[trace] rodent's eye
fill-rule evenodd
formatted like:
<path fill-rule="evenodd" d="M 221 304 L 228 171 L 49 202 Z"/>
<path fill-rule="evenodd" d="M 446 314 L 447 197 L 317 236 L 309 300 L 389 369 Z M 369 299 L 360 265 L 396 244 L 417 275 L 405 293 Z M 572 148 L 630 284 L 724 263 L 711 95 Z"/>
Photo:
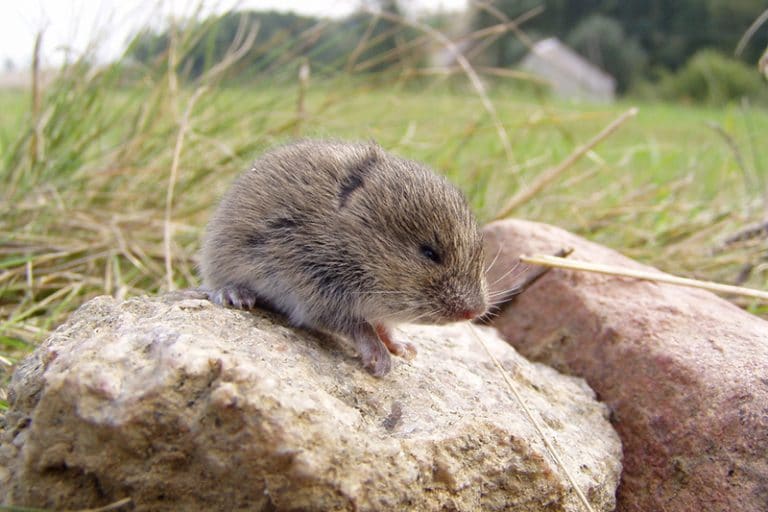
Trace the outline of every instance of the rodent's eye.
<path fill-rule="evenodd" d="M 442 263 L 442 258 L 438 251 L 430 245 L 426 244 L 422 244 L 420 248 L 420 252 L 424 257 L 437 264 Z"/>

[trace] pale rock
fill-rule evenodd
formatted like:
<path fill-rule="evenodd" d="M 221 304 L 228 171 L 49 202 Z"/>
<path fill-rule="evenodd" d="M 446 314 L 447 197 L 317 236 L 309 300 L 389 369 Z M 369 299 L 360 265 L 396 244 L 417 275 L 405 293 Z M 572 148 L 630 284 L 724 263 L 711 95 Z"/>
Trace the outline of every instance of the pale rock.
<path fill-rule="evenodd" d="M 57 509 L 101 506 L 129 497 L 135 510 L 460 510 L 582 510 L 576 494 L 480 347 L 471 326 L 404 327 L 396 333 L 416 343 L 420 354 L 411 363 L 396 359 L 392 373 L 378 380 L 365 372 L 348 344 L 336 338 L 293 329 L 271 314 L 224 309 L 201 300 L 166 296 L 118 301 L 103 296 L 84 305 L 17 369 L 10 386 L 10 403 L 0 444 L 0 499 L 3 503 Z M 529 363 L 487 328 L 474 328 L 507 369 L 521 395 L 546 427 L 546 432 L 596 510 L 612 510 L 620 469 L 621 444 L 606 419 L 607 411 L 581 379 L 563 376 L 543 365 Z"/>

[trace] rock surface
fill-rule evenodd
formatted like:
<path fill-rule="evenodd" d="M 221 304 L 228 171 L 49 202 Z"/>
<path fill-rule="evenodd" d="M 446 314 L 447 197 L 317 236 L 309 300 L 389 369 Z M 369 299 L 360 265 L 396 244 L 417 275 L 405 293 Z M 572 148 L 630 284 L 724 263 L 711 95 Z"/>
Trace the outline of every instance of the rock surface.
<path fill-rule="evenodd" d="M 564 372 L 584 377 L 612 411 L 611 419 L 624 445 L 624 469 L 618 495 L 618 511 L 768 511 L 768 323 L 705 291 L 589 273 L 556 269 L 543 276 L 498 317 L 494 324 L 505 338 L 526 357 L 545 362 Z M 488 278 L 499 290 L 511 286 L 518 271 L 502 277 L 513 266 L 520 254 L 551 253 L 570 246 L 576 250 L 569 258 L 654 271 L 608 249 L 551 226 L 526 221 L 504 221 L 485 226 L 489 254 L 498 256 Z"/>
<path fill-rule="evenodd" d="M 365 372 L 347 344 L 335 338 L 294 330 L 269 314 L 222 309 L 202 300 L 178 300 L 167 297 L 118 301 L 104 297 L 86 303 L 17 369 L 10 387 L 11 406 L 7 414 L 0 449 L 0 499 L 4 503 L 59 509 L 101 506 L 129 496 L 137 510 L 582 510 L 577 497 L 477 342 L 468 325 L 437 327 L 405 326 L 398 334 L 414 341 L 420 353 L 412 363 L 397 359 L 389 376 L 378 380 Z M 620 468 L 620 442 L 606 419 L 607 411 L 581 379 L 563 376 L 543 365 L 528 363 L 488 328 L 477 331 L 508 370 L 527 404 L 538 414 L 555 446 L 596 510 L 613 510 Z"/>

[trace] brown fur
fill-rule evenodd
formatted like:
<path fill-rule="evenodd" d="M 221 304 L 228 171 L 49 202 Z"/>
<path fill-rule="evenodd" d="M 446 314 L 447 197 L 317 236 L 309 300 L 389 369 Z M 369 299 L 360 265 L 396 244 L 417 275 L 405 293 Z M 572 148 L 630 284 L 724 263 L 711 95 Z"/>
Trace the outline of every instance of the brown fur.
<path fill-rule="evenodd" d="M 375 144 L 306 140 L 282 146 L 262 156 L 230 187 L 208 225 L 202 249 L 201 268 L 204 286 L 213 302 L 243 308 L 264 305 L 283 313 L 296 325 L 338 333 L 354 339 L 364 363 L 375 376 L 388 373 L 391 364 L 387 348 L 396 355 L 413 356 L 416 350 L 409 344 L 394 342 L 385 327 L 398 322 L 445 323 L 483 314 L 487 307 L 487 287 L 484 279 L 481 237 L 475 220 L 461 193 L 444 179 L 420 164 L 388 154 Z"/>

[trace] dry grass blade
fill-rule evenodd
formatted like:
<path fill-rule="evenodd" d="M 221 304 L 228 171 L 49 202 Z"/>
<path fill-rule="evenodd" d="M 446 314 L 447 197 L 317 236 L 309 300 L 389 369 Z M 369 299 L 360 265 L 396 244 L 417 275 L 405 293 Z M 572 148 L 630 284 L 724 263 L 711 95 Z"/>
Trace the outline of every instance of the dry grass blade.
<path fill-rule="evenodd" d="M 102 507 L 86 509 L 78 511 L 76 512 L 108 512 L 120 509 L 127 506 L 132 505 L 132 498 L 128 497 L 114 502 L 109 504 Z"/>
<path fill-rule="evenodd" d="M 739 41 L 734 52 L 735 56 L 740 56 L 744 49 L 755 33 L 768 19 L 768 9 L 765 9 L 745 32 L 742 37 Z"/>
<path fill-rule="evenodd" d="M 30 154 L 30 160 L 33 164 L 40 159 L 41 130 L 40 113 L 41 107 L 40 60 L 40 55 L 43 35 L 40 31 L 36 36 L 34 45 L 31 75 L 31 96 L 32 100 L 31 107 L 31 113 L 33 125 L 32 137 L 29 148 Z"/>
<path fill-rule="evenodd" d="M 251 25 L 246 34 L 247 17 L 242 16 L 234 38 L 228 50 L 222 60 L 211 67 L 205 74 L 202 80 L 204 82 L 208 82 L 215 78 L 226 70 L 236 62 L 244 57 L 252 49 L 261 26 L 258 22 Z"/>
<path fill-rule="evenodd" d="M 768 221 L 753 225 L 740 230 L 736 233 L 727 237 L 719 246 L 715 248 L 715 252 L 721 251 L 727 246 L 757 238 L 768 238 Z"/>
<path fill-rule="evenodd" d="M 486 2 L 474 0 L 472 4 L 485 11 L 491 14 L 501 21 L 505 30 L 494 32 L 497 36 L 501 35 L 508 30 L 512 31 L 519 41 L 521 42 L 529 49 L 533 49 L 533 41 L 520 29 L 520 25 L 526 21 L 542 13 L 545 9 L 543 5 L 537 6 L 519 16 L 514 20 L 510 20 L 508 16 L 506 15 L 490 2 Z"/>
<path fill-rule="evenodd" d="M 527 72 L 513 69 L 493 67 L 476 67 L 477 71 L 487 75 L 524 80 L 524 81 L 544 86 L 548 84 L 546 80 L 535 75 Z"/>
<path fill-rule="evenodd" d="M 458 47 L 447 37 L 439 31 L 425 24 L 386 12 L 380 12 L 376 13 L 383 18 L 405 25 L 410 26 L 427 34 L 446 48 L 454 55 L 457 62 L 465 72 L 488 114 L 490 115 L 508 160 L 513 161 L 513 152 L 509 137 L 497 111 L 477 73 Z"/>
<path fill-rule="evenodd" d="M 577 484 L 575 479 L 567 467 L 563 462 L 558 451 L 547 436 L 541 423 L 532 412 L 523 399 L 512 382 L 507 373 L 499 361 L 492 353 L 473 325 L 469 323 L 470 329 L 478 343 L 493 363 L 495 367 L 502 377 L 510 393 L 523 411 L 526 416 L 531 423 L 552 457 L 563 472 L 579 498 L 586 511 L 591 512 L 595 512 L 589 501 Z"/>
<path fill-rule="evenodd" d="M 704 281 L 665 274 L 628 269 L 621 267 L 567 259 L 546 255 L 538 255 L 530 256 L 522 255 L 519 260 L 530 264 L 592 272 L 615 276 L 632 278 L 675 285 L 698 288 L 721 293 L 738 295 L 768 300 L 768 292 L 754 289 L 724 284 L 708 281 Z"/>
<path fill-rule="evenodd" d="M 456 42 L 456 44 L 467 44 L 482 39 L 471 46 L 466 56 L 471 59 L 477 58 L 502 35 L 511 30 L 522 43 L 526 45 L 530 50 L 532 43 L 520 28 L 521 24 L 538 15 L 544 10 L 543 6 L 537 6 L 511 21 L 506 17 L 501 18 L 502 23 L 483 29 L 476 30 Z"/>
<path fill-rule="evenodd" d="M 365 31 L 354 48 L 350 53 L 347 59 L 347 63 L 344 70 L 350 74 L 356 65 L 359 58 L 369 44 L 369 41 L 378 22 L 378 15 L 374 14 L 369 21 Z"/>
<path fill-rule="evenodd" d="M 173 234 L 171 219 L 175 186 L 177 179 L 179 165 L 183 143 L 185 135 L 189 128 L 191 115 L 192 111 L 197 100 L 205 91 L 206 87 L 199 87 L 190 99 L 181 121 L 173 155 L 167 190 L 164 223 L 164 249 L 167 291 L 171 291 L 175 289 L 173 277 L 171 241 Z"/>
<path fill-rule="evenodd" d="M 522 189 L 509 200 L 499 212 L 496 216 L 497 220 L 507 216 L 514 210 L 529 200 L 571 166 L 593 148 L 608 137 L 620 127 L 628 120 L 636 115 L 638 111 L 637 107 L 632 107 L 607 126 L 587 143 L 579 147 L 564 160 L 561 164 L 546 171 L 539 175 L 532 184 L 527 187 Z"/>
<path fill-rule="evenodd" d="M 734 139 L 720 124 L 713 122 L 708 122 L 707 126 L 720 136 L 732 152 L 735 160 L 740 170 L 743 174 L 745 187 L 751 188 L 757 186 L 757 183 L 752 183 L 752 177 L 745 163 L 744 157 L 738 145 Z"/>

